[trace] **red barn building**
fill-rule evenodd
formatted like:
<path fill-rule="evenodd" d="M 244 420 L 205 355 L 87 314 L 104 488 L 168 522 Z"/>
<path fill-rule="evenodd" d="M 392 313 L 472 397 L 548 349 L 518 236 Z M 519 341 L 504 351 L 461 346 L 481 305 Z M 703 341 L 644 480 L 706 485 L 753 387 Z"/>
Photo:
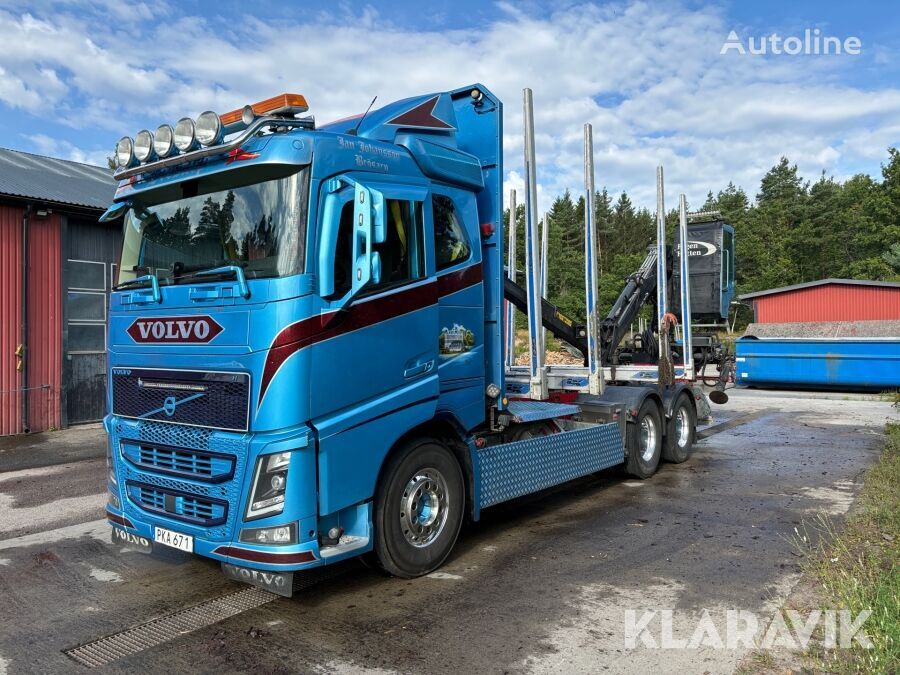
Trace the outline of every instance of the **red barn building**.
<path fill-rule="evenodd" d="M 842 279 L 825 279 L 817 281 L 741 295 L 739 300 L 752 302 L 755 323 L 831 322 L 845 321 L 900 320 L 900 282 L 869 281 Z"/>
<path fill-rule="evenodd" d="M 113 200 L 116 184 L 109 169 L 0 148 L 0 435 L 46 430 L 101 419 L 105 410 L 106 373 L 105 329 L 109 292 L 115 270 L 121 238 L 121 223 L 98 223 L 98 218 Z"/>

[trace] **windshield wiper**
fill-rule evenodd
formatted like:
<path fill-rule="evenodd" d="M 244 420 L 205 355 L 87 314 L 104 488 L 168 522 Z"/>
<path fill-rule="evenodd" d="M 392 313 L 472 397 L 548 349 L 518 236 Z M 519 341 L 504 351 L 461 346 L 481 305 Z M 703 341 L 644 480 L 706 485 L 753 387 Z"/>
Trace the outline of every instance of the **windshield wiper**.
<path fill-rule="evenodd" d="M 233 274 L 236 278 L 241 296 L 246 299 L 250 297 L 250 292 L 243 269 L 239 266 L 235 265 L 227 265 L 225 266 L 217 267 L 210 269 L 194 272 L 191 276 L 196 277 L 207 276 L 228 275 Z"/>
<path fill-rule="evenodd" d="M 113 290 L 120 290 L 132 286 L 150 283 L 152 290 L 153 300 L 159 304 L 162 300 L 158 279 L 155 274 L 148 274 L 125 281 L 113 286 Z"/>

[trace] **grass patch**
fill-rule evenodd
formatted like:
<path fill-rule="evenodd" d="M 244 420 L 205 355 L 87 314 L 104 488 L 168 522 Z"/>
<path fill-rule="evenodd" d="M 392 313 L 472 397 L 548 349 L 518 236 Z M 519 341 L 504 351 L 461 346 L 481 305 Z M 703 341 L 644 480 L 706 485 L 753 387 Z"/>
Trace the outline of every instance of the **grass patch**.
<path fill-rule="evenodd" d="M 812 649 L 810 655 L 820 670 L 839 673 L 860 672 L 887 673 L 900 672 L 900 424 L 888 424 L 886 428 L 886 445 L 880 460 L 867 471 L 863 489 L 856 507 L 849 516 L 844 527 L 838 531 L 826 520 L 820 522 L 821 536 L 814 539 L 817 543 L 806 559 L 807 571 L 819 585 L 824 609 L 849 609 L 854 616 L 865 610 L 873 612 L 864 625 L 864 631 L 871 638 L 872 648 L 866 649 L 854 642 L 852 649 Z"/>

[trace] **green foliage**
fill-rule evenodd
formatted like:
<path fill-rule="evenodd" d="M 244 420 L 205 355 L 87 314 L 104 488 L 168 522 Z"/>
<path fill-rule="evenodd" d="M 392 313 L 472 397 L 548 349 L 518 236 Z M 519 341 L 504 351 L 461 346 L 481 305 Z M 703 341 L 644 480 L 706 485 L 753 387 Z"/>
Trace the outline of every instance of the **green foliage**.
<path fill-rule="evenodd" d="M 717 193 L 710 191 L 700 209 L 721 211 L 724 220 L 735 228 L 737 290 L 739 294 L 832 277 L 900 281 L 900 150 L 890 148 L 880 181 L 867 175 L 855 175 L 842 183 L 823 174 L 811 185 L 784 156 L 764 176 L 753 204 L 744 189 L 731 182 Z M 601 314 L 605 314 L 621 290 L 626 276 L 636 271 L 656 237 L 656 215 L 646 209 L 637 209 L 625 192 L 614 198 L 604 188 L 595 197 L 595 216 L 598 232 L 598 261 Z M 549 213 L 549 298 L 574 320 L 584 321 L 584 198 L 574 199 L 568 191 L 555 199 Z M 518 207 L 517 268 L 525 270 L 524 229 L 524 204 Z M 667 239 L 674 242 L 678 221 L 677 207 L 666 213 Z"/>

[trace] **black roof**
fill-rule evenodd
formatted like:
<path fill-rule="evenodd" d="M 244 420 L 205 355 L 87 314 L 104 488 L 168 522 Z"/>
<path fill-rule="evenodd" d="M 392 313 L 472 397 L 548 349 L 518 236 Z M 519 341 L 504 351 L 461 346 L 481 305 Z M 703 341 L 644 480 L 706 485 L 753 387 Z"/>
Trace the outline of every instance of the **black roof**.
<path fill-rule="evenodd" d="M 900 288 L 900 282 L 846 279 L 827 278 L 826 279 L 777 288 L 739 295 L 739 299 L 744 300 L 785 292 L 825 285 L 835 284 L 842 285 L 851 285 Z"/>
<path fill-rule="evenodd" d="M 117 184 L 110 169 L 66 160 L 57 159 L 9 149 L 0 148 L 0 195 L 104 210 L 112 203 Z"/>

